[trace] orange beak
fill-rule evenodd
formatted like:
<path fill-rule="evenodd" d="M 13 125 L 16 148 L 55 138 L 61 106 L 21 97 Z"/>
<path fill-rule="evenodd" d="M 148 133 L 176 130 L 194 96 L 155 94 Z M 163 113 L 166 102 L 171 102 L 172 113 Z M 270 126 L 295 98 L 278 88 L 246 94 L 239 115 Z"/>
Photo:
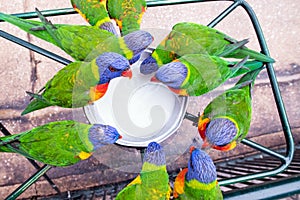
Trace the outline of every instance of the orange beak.
<path fill-rule="evenodd" d="M 127 70 L 122 72 L 121 76 L 126 77 L 128 77 L 130 80 L 132 77 L 132 73 L 131 69 L 129 69 Z"/>
<path fill-rule="evenodd" d="M 191 146 L 189 150 L 190 155 L 196 148 L 194 147 L 196 146 Z"/>
<path fill-rule="evenodd" d="M 205 139 L 202 145 L 202 149 L 207 149 L 211 147 L 211 144 L 206 140 L 208 139 Z"/>
<path fill-rule="evenodd" d="M 152 82 L 160 82 L 154 75 L 151 79 Z"/>
<path fill-rule="evenodd" d="M 118 139 L 122 139 L 122 136 L 120 134 Z"/>

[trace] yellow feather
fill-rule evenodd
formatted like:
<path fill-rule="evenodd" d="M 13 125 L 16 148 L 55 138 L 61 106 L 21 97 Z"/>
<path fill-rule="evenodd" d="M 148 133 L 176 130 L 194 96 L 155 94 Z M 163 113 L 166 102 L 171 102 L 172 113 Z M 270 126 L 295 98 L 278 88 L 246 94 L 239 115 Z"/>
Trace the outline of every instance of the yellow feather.
<path fill-rule="evenodd" d="M 106 22 L 110 22 L 110 18 L 109 17 L 105 17 L 104 19 L 97 21 L 98 22 L 94 25 L 97 27 L 100 26 L 104 23 Z"/>
<path fill-rule="evenodd" d="M 154 51 L 151 56 L 154 58 L 159 66 L 163 64 L 163 63 L 156 51 Z"/>
<path fill-rule="evenodd" d="M 119 38 L 119 41 L 118 39 L 120 47 L 123 51 L 125 55 L 125 56 L 127 59 L 131 59 L 133 56 L 133 51 L 128 48 L 123 38 Z"/>
<path fill-rule="evenodd" d="M 137 184 L 141 184 L 141 182 L 142 184 L 141 179 L 139 174 L 132 182 L 127 185 L 128 186 Z"/>
<path fill-rule="evenodd" d="M 82 160 L 88 159 L 92 154 L 93 153 L 89 153 L 82 151 L 81 151 L 78 156 L 80 156 L 78 157 Z"/>
<path fill-rule="evenodd" d="M 210 190 L 216 187 L 217 182 L 216 180 L 208 184 L 201 183 L 198 181 L 194 179 L 186 183 L 188 187 L 196 189 L 206 190 Z"/>

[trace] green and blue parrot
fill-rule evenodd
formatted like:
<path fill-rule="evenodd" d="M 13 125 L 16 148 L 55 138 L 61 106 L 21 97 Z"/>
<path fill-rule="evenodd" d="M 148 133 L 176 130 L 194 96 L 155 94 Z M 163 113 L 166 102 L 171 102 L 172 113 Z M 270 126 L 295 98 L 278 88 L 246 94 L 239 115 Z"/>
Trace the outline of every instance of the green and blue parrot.
<path fill-rule="evenodd" d="M 169 177 L 166 168 L 166 160 L 165 155 L 162 148 L 157 142 L 152 142 L 148 144 L 147 150 L 145 150 L 142 169 L 139 175 L 129 184 L 122 190 L 117 194 L 116 200 L 165 200 L 170 198 L 171 190 L 169 183 Z"/>
<path fill-rule="evenodd" d="M 252 84 L 253 84 L 256 77 L 263 68 L 250 72 L 249 72 L 242 77 L 241 78 L 234 87 L 226 91 L 212 100 L 206 107 L 201 115 L 199 119 L 198 126 L 198 130 L 201 137 L 204 141 L 203 148 L 213 148 L 217 150 L 223 151 L 227 151 L 235 148 L 237 144 L 244 138 L 245 138 L 249 130 L 252 116 L 251 93 Z"/>
<path fill-rule="evenodd" d="M 127 34 L 140 29 L 140 24 L 147 7 L 146 2 L 145 0 L 107 0 L 107 7 L 110 17 L 115 20 L 120 30 L 122 35 L 127 35 Z"/>
<path fill-rule="evenodd" d="M 245 44 L 249 41 L 247 40 L 238 41 L 215 29 L 199 24 L 188 22 L 182 22 L 173 26 L 172 30 L 169 34 L 157 47 L 152 53 L 152 55 L 145 59 L 142 63 L 140 69 L 141 73 L 145 74 L 149 74 L 157 70 L 161 66 L 181 57 L 182 56 L 188 54 L 207 54 L 213 56 L 228 58 L 242 59 L 248 56 L 253 61 L 274 63 L 274 59 L 270 58 L 270 57 L 245 47 Z"/>
<path fill-rule="evenodd" d="M 82 160 L 88 159 L 93 153 L 102 147 L 108 145 L 115 143 L 121 137 L 115 128 L 108 125 L 96 124 L 85 124 L 70 120 L 60 121 L 52 122 L 36 127 L 31 130 L 27 131 L 21 133 L 3 137 L 0 137 L 0 152 L 5 152 L 16 153 L 31 159 L 54 166 L 67 166 L 72 165 Z"/>
<path fill-rule="evenodd" d="M 49 21 L 37 10 L 36 10 L 40 19 L 43 22 L 22 19 L 15 16 L 2 13 L 0 13 L 0 19 L 8 22 L 18 27 L 26 32 L 57 46 L 63 50 L 77 61 L 91 61 L 99 55 L 105 52 L 115 52 L 120 54 L 127 58 L 132 63 L 138 60 L 141 53 L 152 43 L 153 39 L 152 35 L 150 33 L 141 30 L 130 33 L 123 37 L 119 37 L 105 30 L 102 30 L 96 27 L 91 26 L 77 25 L 57 24 L 53 24 Z"/>
<path fill-rule="evenodd" d="M 107 0 L 71 0 L 72 7 L 91 25 L 110 32 L 116 35 L 117 35 L 117 33 L 114 27 L 113 23 L 112 23 L 107 10 Z"/>
<path fill-rule="evenodd" d="M 34 98 L 25 109 L 22 113 L 22 115 L 50 106 L 58 106 L 66 108 L 71 108 L 82 107 L 91 103 L 101 98 L 105 93 L 107 91 L 110 80 L 122 76 L 131 78 L 132 74 L 128 60 L 124 57 L 114 52 L 108 52 L 102 54 L 90 62 L 75 61 L 62 69 L 51 79 L 47 82 L 41 94 L 35 94 L 27 92 L 27 93 Z"/>
<path fill-rule="evenodd" d="M 177 176 L 175 180 L 174 186 L 173 195 L 175 199 L 184 200 L 222 200 L 223 196 L 217 180 L 217 175 L 216 168 L 211 158 L 203 151 L 192 146 L 190 150 L 191 154 L 188 163 L 188 167 L 182 170 Z"/>
<path fill-rule="evenodd" d="M 169 63 L 164 65 L 160 67 L 150 81 L 156 82 L 160 82 L 164 84 L 170 88 L 174 92 L 179 95 L 186 96 L 199 96 L 208 92 L 214 89 L 222 84 L 227 80 L 239 74 L 239 71 L 243 66 L 247 59 L 247 57 L 238 63 L 234 62 L 229 62 L 223 59 L 216 56 L 210 56 L 206 54 L 187 54 Z"/>

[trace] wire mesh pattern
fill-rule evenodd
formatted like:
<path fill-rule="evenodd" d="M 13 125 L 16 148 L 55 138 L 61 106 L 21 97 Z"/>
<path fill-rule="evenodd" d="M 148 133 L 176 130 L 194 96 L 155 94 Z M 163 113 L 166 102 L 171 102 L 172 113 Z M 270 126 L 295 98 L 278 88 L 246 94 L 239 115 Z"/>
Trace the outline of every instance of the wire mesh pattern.
<path fill-rule="evenodd" d="M 292 188 L 289 190 L 284 190 L 284 184 L 290 184 L 296 181 L 299 186 L 300 178 L 300 146 L 295 150 L 295 155 L 292 161 L 286 170 L 276 175 L 253 179 L 248 181 L 229 184 L 225 186 L 221 186 L 224 195 L 224 199 L 232 199 L 243 193 L 254 191 L 252 195 L 256 195 L 273 186 L 277 185 L 281 185 L 277 193 L 273 190 L 273 192 L 268 194 L 270 199 L 279 198 L 287 195 L 292 195 L 300 192 L 300 188 Z M 256 154 L 242 159 L 238 159 L 227 162 L 216 163 L 219 183 L 223 180 L 235 178 L 244 175 L 248 175 L 257 173 L 261 173 L 279 166 L 282 163 L 273 157 L 265 154 Z M 46 200 L 73 199 L 75 200 L 80 199 L 101 199 L 105 200 L 113 199 L 131 180 L 122 182 L 93 188 L 89 188 L 86 190 L 67 192 L 57 195 L 41 198 Z M 175 180 L 178 171 L 170 173 L 171 186 Z M 283 150 L 279 151 L 283 153 Z M 253 199 L 252 197 L 247 199 Z"/>
<path fill-rule="evenodd" d="M 234 194 L 235 191 L 250 187 L 259 185 L 287 177 L 297 176 L 299 169 L 300 152 L 297 151 L 295 159 L 292 161 L 295 149 L 293 139 L 285 109 L 281 96 L 273 66 L 271 63 L 267 63 L 266 67 L 282 126 L 286 142 L 286 148 L 280 153 L 267 148 L 250 140 L 244 139 L 242 143 L 263 153 L 268 156 L 254 157 L 248 158 L 242 161 L 231 161 L 227 163 L 223 163 L 217 164 L 219 181 L 226 198 L 226 194 Z M 261 48 L 261 52 L 269 56 L 269 52 L 258 20 L 254 12 L 248 3 L 242 0 L 231 0 L 233 3 L 211 22 L 208 26 L 213 27 L 223 20 L 223 19 L 238 7 L 242 7 L 248 15 L 251 21 Z M 67 199 L 94 199 L 99 196 L 103 199 L 112 199 L 120 189 L 124 187 L 129 182 L 125 182 L 114 185 L 107 185 L 98 190 L 89 189 L 94 192 L 83 194 L 74 192 L 72 195 L 68 194 L 63 195 Z M 0 30 L 0 36 L 4 38 L 47 57 L 65 65 L 69 64 L 71 61 L 23 40 Z M 14 191 L 7 199 L 14 199 L 21 194 L 36 181 L 39 177 L 44 176 L 51 186 L 60 194 L 59 190 L 49 177 L 47 178 L 46 173 L 51 167 L 46 165 L 40 168 L 34 162 L 30 161 L 38 170 L 35 174 Z M 170 1 L 166 0 L 159 0 L 157 1 L 147 0 L 147 7 L 199 2 L 216 1 L 218 0 L 174 0 Z M 71 8 L 64 8 L 66 9 L 48 10 L 42 12 L 44 16 L 53 16 L 71 14 L 77 13 Z M 27 19 L 37 17 L 35 12 L 26 13 L 16 14 L 16 16 Z M 9 134 L 5 127 L 1 124 L 0 130 L 6 135 Z M 192 121 L 198 118 L 189 114 L 185 118 Z M 175 177 L 176 173 L 170 176 L 170 178 Z M 62 199 L 61 195 L 57 198 Z M 288 170 L 284 171 L 289 166 Z"/>

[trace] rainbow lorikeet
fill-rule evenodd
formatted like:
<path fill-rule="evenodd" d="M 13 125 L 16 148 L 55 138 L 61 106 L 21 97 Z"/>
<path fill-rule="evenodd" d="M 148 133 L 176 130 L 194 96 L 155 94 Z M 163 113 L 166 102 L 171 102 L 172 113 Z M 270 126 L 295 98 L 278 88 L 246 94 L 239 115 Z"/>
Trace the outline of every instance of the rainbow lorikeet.
<path fill-rule="evenodd" d="M 106 30 L 116 35 L 117 35 L 117 33 L 114 27 L 113 23 L 112 23 L 107 10 L 107 0 L 71 0 L 72 8 L 73 6 L 74 10 L 78 12 L 90 25 L 101 28 L 101 29 Z"/>
<path fill-rule="evenodd" d="M 191 154 L 188 163 L 188 167 L 182 170 L 177 176 L 175 180 L 174 187 L 173 195 L 175 199 L 186 200 L 222 200 L 223 196 L 217 180 L 217 175 L 216 168 L 211 158 L 203 151 L 192 146 L 190 150 Z"/>
<path fill-rule="evenodd" d="M 168 174 L 166 168 L 166 160 L 165 155 L 162 148 L 159 144 L 155 142 L 149 143 L 144 155 L 142 169 L 139 175 L 129 184 L 122 190 L 117 194 L 116 200 L 127 200 L 131 199 L 138 200 L 164 200 L 170 198 L 171 189 L 169 185 L 169 179 Z"/>
<path fill-rule="evenodd" d="M 142 62 L 140 70 L 144 74 L 149 74 L 155 71 L 162 65 L 170 62 L 184 55 L 189 54 L 207 54 L 212 56 L 216 56 L 230 58 L 235 58 L 240 59 L 249 56 L 249 59 L 261 62 L 268 62 L 273 63 L 274 59 L 270 58 L 270 57 L 245 47 L 245 44 L 249 41 L 247 40 L 238 41 L 215 29 L 199 24 L 188 22 L 182 22 L 173 26 L 172 30 L 169 34 L 157 47 L 152 53 L 152 55 L 147 58 Z"/>
<path fill-rule="evenodd" d="M 54 166 L 67 166 L 72 165 L 82 160 L 88 159 L 92 154 L 95 151 L 106 145 L 113 144 L 121 137 L 115 128 L 108 125 L 95 124 L 93 125 L 81 123 L 70 120 L 60 121 L 52 122 L 36 127 L 31 130 L 27 131 L 21 133 L 3 137 L 0 137 L 0 152 L 6 152 L 17 153 L 28 158 L 47 164 Z"/>
<path fill-rule="evenodd" d="M 66 108 L 78 107 L 82 107 L 99 99 L 104 95 L 108 87 L 110 81 L 114 78 L 122 76 L 127 77 L 131 77 L 132 73 L 130 69 L 130 65 L 127 59 L 117 53 L 110 52 L 102 54 L 90 62 L 85 62 L 79 61 L 71 63 L 62 69 L 51 79 L 47 82 L 41 94 L 27 93 L 34 98 L 25 109 L 22 113 L 22 115 L 50 106 L 58 106 Z"/>
<path fill-rule="evenodd" d="M 215 98 L 207 105 L 199 119 L 198 126 L 198 130 L 201 136 L 204 141 L 203 148 L 207 148 L 210 147 L 219 150 L 223 151 L 227 151 L 233 149 L 247 134 L 250 127 L 251 119 L 252 115 L 251 94 L 251 88 L 257 75 L 258 75 L 262 68 L 251 72 L 249 72 L 242 77 L 233 88 L 227 90 L 223 93 Z"/>
<path fill-rule="evenodd" d="M 208 92 L 214 89 L 222 84 L 227 80 L 232 77 L 236 76 L 235 74 L 242 68 L 247 59 L 247 57 L 238 63 L 230 62 L 216 56 L 210 56 L 206 54 L 187 54 L 170 63 L 164 65 L 159 68 L 151 80 L 155 82 L 160 82 L 164 84 L 170 88 L 174 92 L 180 95 L 187 96 L 198 96 Z"/>
<path fill-rule="evenodd" d="M 102 30 L 96 27 L 91 26 L 77 25 L 57 24 L 53 24 L 49 21 L 37 10 L 36 10 L 42 22 L 22 19 L 9 14 L 0 13 L 0 19 L 4 20 L 37 37 L 53 44 L 59 47 L 71 56 L 78 61 L 90 61 L 99 55 L 105 52 L 115 52 L 120 54 L 127 58 L 132 63 L 138 60 L 141 53 L 152 43 L 153 39 L 150 33 L 141 30 L 133 32 L 123 37 L 119 37 L 105 30 Z"/>
<path fill-rule="evenodd" d="M 145 12 L 147 7 L 146 2 L 145 0 L 107 0 L 107 6 L 110 17 L 115 20 L 117 24 L 120 29 L 122 35 L 125 35 L 133 31 L 138 30 L 140 29 L 140 25 L 142 18 L 142 17 Z"/>

